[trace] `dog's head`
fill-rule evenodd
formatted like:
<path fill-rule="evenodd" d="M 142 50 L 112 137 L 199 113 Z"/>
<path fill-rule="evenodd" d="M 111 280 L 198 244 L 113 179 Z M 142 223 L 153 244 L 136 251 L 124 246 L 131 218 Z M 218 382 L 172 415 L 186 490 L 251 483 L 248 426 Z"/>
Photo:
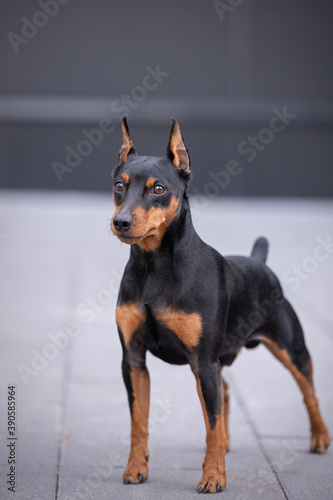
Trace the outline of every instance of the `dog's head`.
<path fill-rule="evenodd" d="M 159 247 L 166 231 L 172 222 L 176 220 L 179 215 L 182 200 L 191 176 L 190 165 L 190 159 L 177 121 L 172 118 L 170 135 L 165 157 L 138 156 L 131 140 L 126 119 L 125 117 L 122 122 L 123 142 L 119 154 L 118 164 L 113 173 L 113 198 L 116 208 L 111 223 L 112 232 L 123 242 L 129 244 L 137 244 L 146 251 L 155 250 Z"/>

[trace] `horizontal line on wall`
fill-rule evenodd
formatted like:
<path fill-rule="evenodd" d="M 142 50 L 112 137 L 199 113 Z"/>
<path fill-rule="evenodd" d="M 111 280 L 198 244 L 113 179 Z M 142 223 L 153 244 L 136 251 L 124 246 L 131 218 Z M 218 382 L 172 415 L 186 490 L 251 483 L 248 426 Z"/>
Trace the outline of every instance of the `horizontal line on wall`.
<path fill-rule="evenodd" d="M 332 128 L 333 124 L 333 101 L 303 101 L 276 99 L 255 99 L 207 97 L 196 97 L 176 98 L 168 96 L 156 98 L 148 96 L 143 102 L 137 102 L 132 99 L 129 104 L 122 102 L 120 98 L 115 96 L 52 96 L 8 95 L 0 97 L 0 123 L 15 124 L 76 125 L 97 124 L 102 118 L 109 118 L 117 123 L 125 114 L 130 117 L 130 121 L 145 125 L 164 126 L 173 114 L 181 124 L 188 122 L 192 126 L 213 125 L 226 126 L 235 125 L 239 126 L 252 124 L 267 123 L 274 114 L 274 109 L 296 115 L 296 118 L 292 119 L 293 125 L 315 128 L 319 127 Z"/>

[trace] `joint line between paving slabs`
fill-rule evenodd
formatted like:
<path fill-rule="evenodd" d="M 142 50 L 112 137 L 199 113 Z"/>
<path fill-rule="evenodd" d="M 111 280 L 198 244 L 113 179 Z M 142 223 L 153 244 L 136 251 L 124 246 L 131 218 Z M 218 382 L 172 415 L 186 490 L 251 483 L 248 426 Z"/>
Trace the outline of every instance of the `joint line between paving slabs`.
<path fill-rule="evenodd" d="M 262 453 L 277 481 L 283 493 L 286 500 L 290 500 L 289 499 L 286 492 L 281 482 L 277 472 L 275 469 L 273 464 L 267 452 L 258 432 L 248 410 L 235 382 L 233 378 L 229 374 L 229 379 L 231 380 L 232 386 L 232 390 L 238 403 L 243 416 L 256 440 Z"/>
<path fill-rule="evenodd" d="M 68 405 L 71 380 L 71 373 L 73 353 L 74 346 L 72 341 L 69 343 L 62 353 L 62 386 L 60 406 L 59 425 L 59 439 L 57 463 L 57 475 L 55 496 L 55 500 L 59 500 L 60 492 L 60 486 L 61 466 L 63 457 L 65 438 L 66 416 Z M 67 267 L 65 271 L 67 278 L 67 285 L 64 300 L 65 304 L 75 304 L 77 301 L 77 291 L 79 288 L 79 277 L 78 260 L 73 258 L 74 254 L 71 245 L 67 250 L 71 257 L 67 259 Z"/>
<path fill-rule="evenodd" d="M 59 500 L 60 486 L 60 478 L 62 458 L 63 456 L 65 428 L 66 411 L 68 403 L 69 398 L 70 378 L 70 363 L 71 357 L 70 353 L 71 349 L 69 347 L 66 352 L 69 356 L 64 355 L 62 369 L 62 395 L 60 403 L 59 422 L 59 442 L 58 446 L 57 467 L 57 476 L 56 483 L 55 500 Z"/>

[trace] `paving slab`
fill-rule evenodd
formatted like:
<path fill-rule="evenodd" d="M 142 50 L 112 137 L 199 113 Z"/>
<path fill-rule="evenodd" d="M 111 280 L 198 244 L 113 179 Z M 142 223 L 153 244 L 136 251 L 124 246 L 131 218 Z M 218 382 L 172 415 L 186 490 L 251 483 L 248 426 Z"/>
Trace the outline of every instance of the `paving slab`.
<path fill-rule="evenodd" d="M 118 367 L 111 369 L 115 374 L 114 379 L 106 384 L 87 384 L 77 385 L 73 383 L 68 403 L 65 430 L 66 439 L 64 445 L 61 469 L 60 499 L 80 498 L 81 493 L 86 498 L 131 498 L 135 494 L 137 498 L 193 498 L 197 495 L 195 488 L 201 476 L 201 466 L 205 451 L 205 440 L 204 423 L 196 390 L 194 378 L 188 367 L 171 367 L 149 356 L 148 362 L 152 385 L 150 420 L 149 424 L 150 436 L 149 440 L 150 458 L 149 462 L 150 476 L 148 481 L 145 485 L 127 486 L 122 485 L 122 475 L 126 465 L 129 448 L 129 435 L 130 423 L 127 399 Z M 225 494 L 225 498 L 244 498 L 250 487 L 257 499 L 284 498 L 277 480 L 235 401 L 231 409 L 231 425 L 232 441 L 231 450 L 227 455 L 228 484 Z"/>
<path fill-rule="evenodd" d="M 18 430 L 17 465 L 18 469 L 16 498 L 26 500 L 111 499 L 153 499 L 198 498 L 195 489 L 201 475 L 201 466 L 205 451 L 204 422 L 193 375 L 188 367 L 173 367 L 148 354 L 148 364 L 151 376 L 150 447 L 150 477 L 146 484 L 125 487 L 121 480 L 128 454 L 130 421 L 127 397 L 121 375 L 121 349 L 115 325 L 114 312 L 120 277 L 128 257 L 129 249 L 111 236 L 108 227 L 113 211 L 111 197 L 97 194 L 19 192 L 1 191 L 0 215 L 0 250 L 1 337 L 0 388 L 0 497 L 9 500 L 14 495 L 6 489 L 7 453 L 6 445 L 7 431 L 6 419 L 7 385 L 15 382 L 17 389 L 17 416 Z M 231 444 L 226 458 L 228 485 L 222 497 L 239 500 L 256 499 L 295 499 L 331 498 L 333 461 L 331 449 L 325 457 L 309 454 L 309 426 L 299 390 L 289 374 L 262 346 L 252 351 L 244 351 L 225 375 L 230 385 L 231 407 L 230 424 Z M 224 254 L 248 254 L 257 235 L 265 234 L 270 240 L 269 264 L 280 277 L 312 257 L 319 238 L 325 238 L 332 232 L 333 202 L 308 200 L 238 199 L 210 200 L 204 210 L 192 199 L 194 223 L 201 237 Z M 323 413 L 329 429 L 333 429 L 332 360 L 333 320 L 331 302 L 332 292 L 333 256 L 329 253 L 294 291 L 288 281 L 283 282 L 284 289 L 301 317 L 306 333 L 307 342 L 314 360 L 316 385 Z M 50 359 L 26 384 L 17 369 L 19 364 L 31 366 L 33 356 L 49 349 Z M 58 349 L 45 347 L 58 341 Z"/>
<path fill-rule="evenodd" d="M 333 482 L 333 465 L 331 456 L 325 456 L 317 454 L 308 453 L 308 444 L 307 440 L 296 438 L 288 441 L 279 439 L 274 439 L 264 438 L 263 442 L 272 463 L 278 475 L 284 490 L 288 498 L 295 500 L 312 500 L 316 499 L 327 500 L 332 500 Z"/>

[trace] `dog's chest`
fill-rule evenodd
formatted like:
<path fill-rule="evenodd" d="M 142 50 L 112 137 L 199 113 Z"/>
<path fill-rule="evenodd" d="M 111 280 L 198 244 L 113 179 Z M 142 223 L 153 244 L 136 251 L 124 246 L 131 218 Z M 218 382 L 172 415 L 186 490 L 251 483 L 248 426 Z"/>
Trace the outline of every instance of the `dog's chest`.
<path fill-rule="evenodd" d="M 144 307 L 133 304 L 126 304 L 117 306 L 117 323 L 121 331 L 126 346 L 130 346 L 132 339 L 142 336 L 142 340 L 147 344 L 147 349 L 155 355 L 168 362 L 178 364 L 183 364 L 188 362 L 189 353 L 199 344 L 202 331 L 202 321 L 201 316 L 197 313 L 187 313 L 179 309 L 168 307 L 163 308 L 151 307 Z"/>
<path fill-rule="evenodd" d="M 175 363 L 181 363 L 188 362 L 189 353 L 199 344 L 202 330 L 202 321 L 199 313 L 187 313 L 179 309 L 169 308 L 161 309 L 152 309 L 149 315 L 150 319 L 148 323 L 147 340 L 147 347 L 152 353 L 168 362 Z"/>

